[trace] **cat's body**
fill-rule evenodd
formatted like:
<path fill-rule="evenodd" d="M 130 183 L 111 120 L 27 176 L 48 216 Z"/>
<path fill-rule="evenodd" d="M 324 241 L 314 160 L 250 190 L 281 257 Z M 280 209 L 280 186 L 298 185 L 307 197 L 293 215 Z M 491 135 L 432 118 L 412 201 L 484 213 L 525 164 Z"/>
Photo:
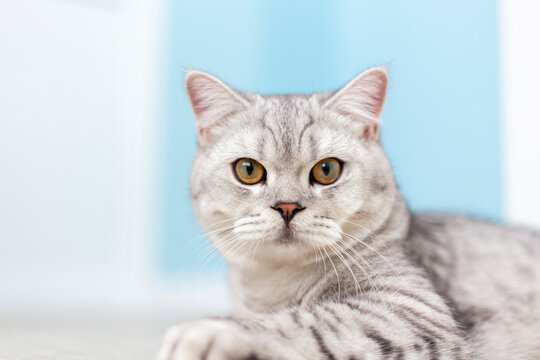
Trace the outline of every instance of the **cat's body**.
<path fill-rule="evenodd" d="M 384 69 L 373 69 L 359 76 L 337 93 L 308 96 L 268 96 L 238 94 L 213 77 L 197 71 L 189 73 L 186 81 L 188 93 L 198 121 L 199 149 L 192 174 L 192 194 L 198 218 L 217 248 L 229 262 L 231 270 L 231 287 L 238 309 L 234 317 L 196 320 L 180 324 L 168 332 L 159 355 L 159 359 L 347 359 L 540 359 L 540 236 L 524 231 L 512 230 L 460 217 L 428 215 L 411 215 L 396 186 L 390 166 L 379 141 L 378 120 L 386 92 L 387 78 Z"/>
<path fill-rule="evenodd" d="M 414 262 L 424 268 L 435 287 L 453 309 L 455 318 L 463 326 L 479 359 L 540 359 L 540 234 L 529 230 L 505 227 L 464 217 L 433 215 L 413 215 L 409 235 L 405 243 L 406 251 Z"/>

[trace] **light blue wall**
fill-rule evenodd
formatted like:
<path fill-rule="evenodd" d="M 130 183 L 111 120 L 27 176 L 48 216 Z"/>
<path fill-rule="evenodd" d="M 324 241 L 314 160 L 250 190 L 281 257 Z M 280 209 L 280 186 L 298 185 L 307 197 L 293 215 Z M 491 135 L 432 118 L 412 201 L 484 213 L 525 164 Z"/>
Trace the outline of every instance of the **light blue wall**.
<path fill-rule="evenodd" d="M 205 250 L 201 248 L 202 238 L 190 241 L 200 233 L 191 211 L 188 186 L 190 167 L 195 150 L 194 121 L 183 88 L 183 68 L 189 66 L 211 72 L 235 88 L 266 93 L 332 91 L 369 66 L 388 64 L 391 80 L 387 105 L 383 113 L 383 140 L 393 165 L 400 186 L 413 209 L 463 212 L 495 219 L 503 218 L 498 68 L 497 3 L 493 1 L 433 1 L 423 0 L 393 1 L 293 1 L 277 0 L 255 1 L 171 1 L 165 72 L 166 85 L 164 143 L 163 152 L 164 163 L 163 186 L 159 190 L 163 200 L 160 245 L 159 266 L 167 275 L 182 272 L 206 273 L 223 267 L 212 262 L 203 266 Z"/>

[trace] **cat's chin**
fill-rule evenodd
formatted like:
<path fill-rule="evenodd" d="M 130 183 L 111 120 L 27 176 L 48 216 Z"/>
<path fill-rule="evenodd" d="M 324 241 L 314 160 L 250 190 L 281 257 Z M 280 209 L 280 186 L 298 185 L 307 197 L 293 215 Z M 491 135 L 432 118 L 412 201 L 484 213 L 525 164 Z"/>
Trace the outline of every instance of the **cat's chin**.
<path fill-rule="evenodd" d="M 277 244 L 289 244 L 287 245 L 294 244 L 300 242 L 300 240 L 296 233 L 289 228 L 290 227 L 285 227 L 280 233 L 276 240 Z"/>

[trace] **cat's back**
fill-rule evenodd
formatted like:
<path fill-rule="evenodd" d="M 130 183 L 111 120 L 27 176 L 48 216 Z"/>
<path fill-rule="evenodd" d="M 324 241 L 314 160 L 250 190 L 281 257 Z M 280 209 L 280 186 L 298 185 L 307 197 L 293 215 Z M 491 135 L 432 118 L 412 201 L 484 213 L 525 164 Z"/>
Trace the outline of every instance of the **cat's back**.
<path fill-rule="evenodd" d="M 504 226 L 461 216 L 426 214 L 412 215 L 409 235 L 405 245 L 405 250 L 412 259 L 426 269 L 437 289 L 456 310 L 456 316 L 478 344 L 480 358 L 502 358 L 535 359 L 540 357 L 540 233 L 529 229 Z"/>

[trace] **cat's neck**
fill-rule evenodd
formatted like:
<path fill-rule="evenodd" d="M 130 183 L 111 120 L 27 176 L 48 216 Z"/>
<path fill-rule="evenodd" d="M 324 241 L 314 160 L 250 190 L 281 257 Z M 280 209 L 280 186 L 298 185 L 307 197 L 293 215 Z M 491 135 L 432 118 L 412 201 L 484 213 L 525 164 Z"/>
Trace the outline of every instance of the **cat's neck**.
<path fill-rule="evenodd" d="M 315 296 L 333 283 L 334 279 L 330 261 L 324 268 L 319 261 L 301 265 L 294 263 L 257 265 L 249 267 L 230 266 L 230 283 L 238 314 L 247 316 L 257 313 L 270 312 L 306 302 L 311 295 Z M 373 255 L 373 248 L 379 248 L 386 258 L 391 259 L 402 258 L 401 247 L 401 242 L 407 235 L 410 217 L 409 210 L 399 193 L 393 206 L 385 220 L 374 228 L 368 230 L 360 228 L 351 231 L 352 235 L 368 245 L 355 247 L 357 251 L 367 258 Z M 337 272 L 343 272 L 342 276 L 349 276 L 343 266 L 339 266 L 340 260 L 334 258 L 335 264 L 338 268 Z M 378 263 L 377 272 L 384 273 L 385 268 L 380 268 L 388 265 L 388 261 Z"/>
<path fill-rule="evenodd" d="M 320 280 L 324 273 L 320 273 L 320 267 L 311 264 L 300 267 L 292 264 L 283 264 L 285 265 L 274 267 L 268 265 L 248 268 L 239 268 L 231 267 L 230 272 L 230 283 L 234 297 L 236 308 L 239 315 L 250 315 L 254 313 L 264 313 L 274 311 L 300 303 L 306 295 Z"/>

